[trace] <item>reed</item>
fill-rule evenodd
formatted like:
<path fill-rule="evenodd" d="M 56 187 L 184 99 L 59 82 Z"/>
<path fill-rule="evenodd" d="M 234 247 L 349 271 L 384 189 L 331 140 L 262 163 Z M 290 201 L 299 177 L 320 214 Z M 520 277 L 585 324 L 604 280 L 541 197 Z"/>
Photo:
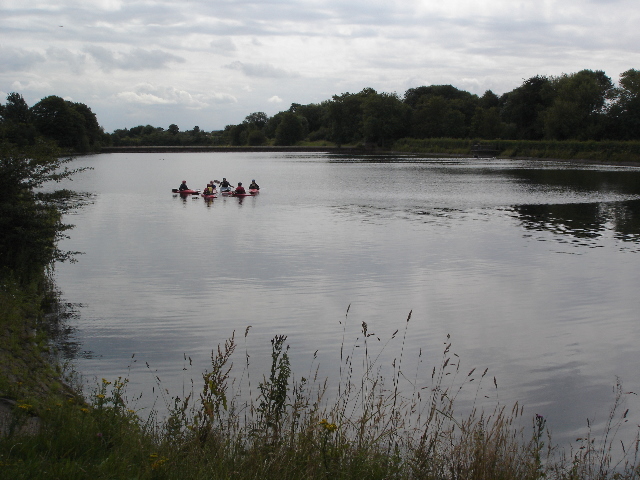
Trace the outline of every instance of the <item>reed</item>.
<path fill-rule="evenodd" d="M 445 479 L 638 479 L 638 437 L 619 447 L 618 432 L 626 417 L 623 388 L 618 384 L 606 429 L 599 439 L 590 431 L 572 450 L 554 445 L 544 418 L 536 414 L 528 426 L 522 406 L 507 407 L 497 402 L 492 408 L 483 408 L 479 399 L 482 384 L 497 391 L 496 378 L 491 379 L 487 369 L 463 369 L 447 335 L 441 355 L 425 376 L 407 372 L 405 347 L 411 319 L 411 312 L 402 327 L 383 343 L 364 321 L 353 343 L 347 343 L 348 309 L 343 324 L 338 387 L 329 388 L 331 379 L 319 379 L 317 366 L 305 377 L 297 377 L 291 369 L 286 335 L 272 338 L 271 365 L 252 391 L 245 331 L 245 359 L 237 374 L 232 361 L 240 350 L 234 334 L 212 352 L 210 368 L 202 374 L 201 389 L 170 400 L 168 419 L 160 421 L 154 413 L 143 419 L 128 407 L 127 379 L 102 380 L 84 404 L 76 400 L 56 401 L 39 411 L 42 423 L 39 433 L 28 434 L 17 429 L 0 439 L 0 468 L 3 478 L 68 478 L 209 479 L 235 478 L 296 479 L 304 478 Z M 390 374 L 379 362 L 382 352 L 400 341 Z M 418 365 L 432 362 L 419 354 Z M 468 400 L 460 410 L 462 394 Z"/>

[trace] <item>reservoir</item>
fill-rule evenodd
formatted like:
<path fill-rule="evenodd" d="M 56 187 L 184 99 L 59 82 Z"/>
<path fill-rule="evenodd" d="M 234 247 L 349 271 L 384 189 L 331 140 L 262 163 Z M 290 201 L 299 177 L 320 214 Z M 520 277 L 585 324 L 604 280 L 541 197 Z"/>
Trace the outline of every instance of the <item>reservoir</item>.
<path fill-rule="evenodd" d="M 101 378 L 127 377 L 130 403 L 143 417 L 154 408 L 162 413 L 172 397 L 198 391 L 214 350 L 235 332 L 237 344 L 232 375 L 238 395 L 254 395 L 271 362 L 271 338 L 286 334 L 294 378 L 328 379 L 328 398 L 344 376 L 345 357 L 350 356 L 357 373 L 365 365 L 390 384 L 396 376 L 408 395 L 430 385 L 433 368 L 441 364 L 447 345 L 458 370 L 445 380 L 460 386 L 460 412 L 475 406 L 524 405 L 526 418 L 544 415 L 556 441 L 567 442 L 585 433 L 588 421 L 596 429 L 607 420 L 616 382 L 621 380 L 624 392 L 640 392 L 640 169 L 537 160 L 421 158 L 410 155 L 355 156 L 314 153 L 122 153 L 77 157 L 72 167 L 92 166 L 61 186 L 91 194 L 91 204 L 66 216 L 65 221 L 76 225 L 59 247 L 82 252 L 75 263 L 56 264 L 55 279 L 65 301 L 75 306 L 76 316 L 70 320 L 77 349 L 73 362 L 91 390 Z M 254 178 L 262 190 L 255 197 L 183 198 L 170 192 L 185 179 L 190 188 L 203 189 L 207 182 L 224 178 L 247 186 Z M 628 429 L 640 425 L 640 402 L 631 393 L 624 395 Z"/>

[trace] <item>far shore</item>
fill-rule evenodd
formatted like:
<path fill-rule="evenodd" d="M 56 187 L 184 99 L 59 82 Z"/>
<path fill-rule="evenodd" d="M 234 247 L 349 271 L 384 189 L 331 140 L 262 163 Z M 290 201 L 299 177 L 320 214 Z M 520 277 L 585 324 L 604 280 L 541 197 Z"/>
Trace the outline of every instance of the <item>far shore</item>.
<path fill-rule="evenodd" d="M 118 147 L 102 147 L 99 153 L 183 153 L 206 152 L 226 153 L 233 152 L 297 152 L 347 154 L 414 155 L 422 157 L 435 158 L 472 158 L 474 154 L 446 153 L 425 153 L 388 150 L 358 146 L 244 146 L 237 147 L 227 146 L 126 146 Z M 640 167 L 640 162 L 634 161 L 627 161 L 605 160 L 573 158 L 569 159 L 519 156 L 511 157 L 498 157 L 480 157 L 484 158 L 506 158 L 516 160 L 532 160 L 566 162 L 586 164 L 620 166 Z"/>

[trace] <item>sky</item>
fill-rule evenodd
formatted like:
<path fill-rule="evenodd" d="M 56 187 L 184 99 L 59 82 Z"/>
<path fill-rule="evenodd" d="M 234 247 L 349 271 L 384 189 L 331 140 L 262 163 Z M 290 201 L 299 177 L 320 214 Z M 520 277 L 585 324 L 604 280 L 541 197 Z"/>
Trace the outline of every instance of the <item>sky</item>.
<path fill-rule="evenodd" d="M 9 92 L 21 93 L 30 107 L 49 94 L 89 105 L 106 131 L 148 124 L 166 129 L 172 123 L 187 131 L 198 125 L 205 132 L 241 122 L 252 112 L 264 112 L 271 116 L 295 104 L 319 103 L 346 92 L 356 93 L 366 88 L 402 96 L 407 89 L 421 86 L 448 84 L 480 96 L 488 89 L 499 95 L 512 90 L 534 75 L 555 76 L 584 69 L 603 70 L 616 83 L 622 71 L 640 67 L 640 1 L 634 0 L 187 0 L 0 0 L 0 95 L 3 104 Z"/>

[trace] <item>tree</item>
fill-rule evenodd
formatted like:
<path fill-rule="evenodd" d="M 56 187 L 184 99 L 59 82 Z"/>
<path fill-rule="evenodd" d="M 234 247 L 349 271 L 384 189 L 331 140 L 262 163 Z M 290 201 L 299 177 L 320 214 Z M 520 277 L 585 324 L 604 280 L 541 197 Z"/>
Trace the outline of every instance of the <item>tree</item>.
<path fill-rule="evenodd" d="M 243 123 L 244 123 L 253 128 L 260 130 L 262 130 L 267 123 L 269 119 L 266 113 L 262 112 L 254 112 L 246 117 Z"/>
<path fill-rule="evenodd" d="M 6 104 L 1 111 L 2 120 L 13 122 L 19 124 L 26 124 L 30 123 L 31 119 L 29 106 L 20 93 L 13 92 L 7 95 Z"/>
<path fill-rule="evenodd" d="M 31 121 L 31 115 L 29 107 L 21 94 L 14 92 L 8 95 L 6 105 L 0 105 L 0 137 L 13 144 L 21 146 L 34 145 L 37 132 Z"/>
<path fill-rule="evenodd" d="M 305 138 L 307 131 L 307 123 L 305 118 L 290 112 L 285 112 L 276 130 L 275 141 L 275 145 L 286 146 L 294 145 L 299 141 Z"/>
<path fill-rule="evenodd" d="M 57 96 L 49 96 L 44 98 L 32 107 L 31 111 L 36 129 L 40 135 L 53 140 L 62 148 L 67 149 L 74 149 L 78 151 L 85 151 L 89 148 L 89 143 L 86 126 L 86 121 L 83 115 L 73 108 L 73 104 Z"/>
<path fill-rule="evenodd" d="M 608 99 L 612 98 L 614 93 L 614 87 L 610 78 L 602 71 L 583 70 L 576 73 L 563 75 L 554 79 L 552 83 L 556 93 L 554 101 L 544 114 L 545 137 L 558 140 L 573 139 L 599 139 L 603 136 L 606 108 Z"/>
<path fill-rule="evenodd" d="M 170 133 L 173 135 L 177 135 L 180 131 L 179 127 L 175 124 L 171 124 L 168 128 L 169 133 Z"/>
<path fill-rule="evenodd" d="M 507 124 L 512 124 L 516 133 L 515 134 L 518 139 L 537 140 L 544 138 L 544 111 L 554 102 L 555 92 L 550 79 L 544 76 L 535 76 L 523 82 L 521 86 L 504 95 L 501 101 L 503 102 L 502 117 Z"/>
<path fill-rule="evenodd" d="M 465 118 L 464 114 L 456 108 L 454 103 L 440 96 L 423 97 L 412 113 L 412 118 L 411 123 L 412 127 L 411 134 L 416 138 L 441 138 L 445 137 L 454 138 L 462 138 L 466 135 Z"/>
<path fill-rule="evenodd" d="M 396 140 L 404 136 L 408 126 L 410 112 L 410 108 L 400 100 L 396 94 L 381 93 L 383 94 L 368 95 L 363 102 L 363 131 L 365 142 L 372 143 L 382 147 L 389 146 Z"/>
<path fill-rule="evenodd" d="M 620 74 L 619 86 L 616 90 L 617 101 L 611 106 L 609 114 L 611 121 L 613 125 L 608 135 L 612 138 L 617 138 L 625 140 L 635 140 L 640 138 L 640 70 L 631 69 Z"/>
<path fill-rule="evenodd" d="M 58 249 L 57 242 L 71 226 L 61 223 L 61 213 L 68 207 L 73 192 L 62 190 L 44 192 L 38 188 L 46 183 L 56 182 L 69 177 L 80 170 L 70 170 L 65 166 L 72 158 L 60 158 L 61 151 L 50 142 L 39 142 L 36 146 L 20 148 L 6 143 L 0 143 L 0 277 L 12 276 L 18 281 L 26 284 L 41 276 L 43 269 L 53 262 L 68 259 L 70 254 Z"/>

